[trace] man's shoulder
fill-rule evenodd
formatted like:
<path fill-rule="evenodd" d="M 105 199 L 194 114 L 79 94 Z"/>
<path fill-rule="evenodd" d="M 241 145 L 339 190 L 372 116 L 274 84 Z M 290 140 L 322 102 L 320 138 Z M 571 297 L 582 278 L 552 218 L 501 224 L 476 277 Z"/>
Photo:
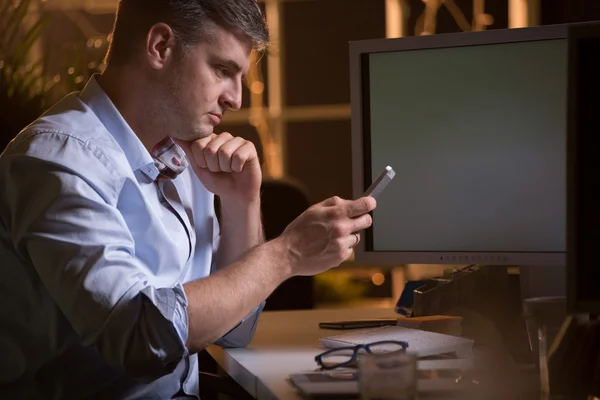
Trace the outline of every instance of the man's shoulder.
<path fill-rule="evenodd" d="M 86 163 L 87 158 L 88 165 L 98 162 L 104 165 L 111 174 L 117 174 L 118 170 L 116 165 L 123 161 L 123 151 L 118 144 L 102 123 L 86 104 L 79 99 L 77 93 L 72 93 L 62 99 L 41 116 L 25 128 L 10 142 L 1 156 L 14 155 L 23 155 L 60 164 L 69 164 Z"/>
<path fill-rule="evenodd" d="M 31 138 L 33 136 L 45 133 L 57 133 L 86 143 L 111 144 L 117 147 L 119 146 L 93 111 L 82 101 L 78 98 L 78 93 L 75 92 L 68 95 L 58 102 L 41 116 L 25 128 L 17 137 Z"/>

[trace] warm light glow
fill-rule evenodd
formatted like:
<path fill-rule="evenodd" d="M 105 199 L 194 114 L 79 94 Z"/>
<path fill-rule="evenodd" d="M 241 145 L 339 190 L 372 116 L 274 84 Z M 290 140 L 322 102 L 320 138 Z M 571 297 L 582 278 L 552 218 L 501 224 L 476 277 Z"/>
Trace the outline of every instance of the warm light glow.
<path fill-rule="evenodd" d="M 0 60 L 0 68 L 1 70 L 4 66 L 4 61 L 2 60 Z"/>
<path fill-rule="evenodd" d="M 527 2 L 522 0 L 509 0 L 509 28 L 519 28 L 527 26 Z"/>
<path fill-rule="evenodd" d="M 539 25 L 540 11 L 540 0 L 509 0 L 508 4 L 509 10 L 509 28 L 519 28 Z"/>
<path fill-rule="evenodd" d="M 256 128 L 257 127 L 258 127 L 261 121 L 261 115 L 256 113 L 251 113 L 249 120 L 250 125 Z"/>
<path fill-rule="evenodd" d="M 265 4 L 266 18 L 269 30 L 271 33 L 271 48 L 267 55 L 267 84 L 269 88 L 268 95 L 268 107 L 267 112 L 269 124 L 270 140 L 267 147 L 272 150 L 265 152 L 265 156 L 270 157 L 268 171 L 268 175 L 275 179 L 283 177 L 286 173 L 285 162 L 283 155 L 286 144 L 286 126 L 285 121 L 281 118 L 285 90 L 284 86 L 285 78 L 283 71 L 282 49 L 284 49 L 283 38 L 280 34 L 282 26 L 282 17 L 281 12 L 282 4 L 277 0 L 267 0 Z"/>
<path fill-rule="evenodd" d="M 268 157 L 272 160 L 282 160 L 282 152 L 280 147 L 274 142 L 270 142 L 267 147 L 265 147 L 264 155 Z M 280 177 L 284 176 L 283 171 L 283 163 L 273 163 L 271 166 L 271 173 L 273 177 Z"/>
<path fill-rule="evenodd" d="M 88 39 L 87 43 L 87 47 L 91 47 L 89 48 L 93 47 L 94 43 L 94 39 L 90 38 L 91 39 Z"/>
<path fill-rule="evenodd" d="M 415 35 L 421 36 L 432 35 L 436 34 L 437 18 L 439 12 L 442 7 L 446 9 L 460 29 L 465 32 L 483 30 L 493 24 L 494 20 L 493 16 L 484 12 L 485 8 L 485 0 L 473 0 L 472 5 L 473 21 L 470 23 L 465 14 L 457 4 L 455 0 L 422 0 L 425 6 L 423 12 L 417 18 L 415 24 Z M 517 0 L 521 2 L 526 0 Z"/>
<path fill-rule="evenodd" d="M 405 0 L 386 0 L 385 17 L 386 15 L 386 38 L 396 38 L 404 36 L 405 13 L 404 12 L 402 2 Z"/>
<path fill-rule="evenodd" d="M 94 46 L 95 48 L 99 48 L 101 47 L 103 42 L 102 39 L 96 39 L 94 42 Z"/>
<path fill-rule="evenodd" d="M 61 79 L 60 74 L 59 76 L 58 74 L 54 76 L 53 81 L 56 83 L 60 82 Z"/>
<path fill-rule="evenodd" d="M 68 74 L 71 75 L 73 75 L 75 71 L 74 67 L 70 67 L 68 70 Z"/>
<path fill-rule="evenodd" d="M 489 26 L 493 24 L 494 22 L 494 18 L 492 15 L 485 13 L 477 16 L 477 20 L 478 24 L 485 26 Z"/>
<path fill-rule="evenodd" d="M 379 286 L 383 284 L 385 282 L 385 278 L 383 274 L 379 272 L 378 273 L 374 273 L 371 278 L 373 284 L 377 286 Z"/>
<path fill-rule="evenodd" d="M 251 88 L 252 93 L 261 94 L 264 92 L 264 83 L 260 81 L 256 81 L 252 83 Z"/>

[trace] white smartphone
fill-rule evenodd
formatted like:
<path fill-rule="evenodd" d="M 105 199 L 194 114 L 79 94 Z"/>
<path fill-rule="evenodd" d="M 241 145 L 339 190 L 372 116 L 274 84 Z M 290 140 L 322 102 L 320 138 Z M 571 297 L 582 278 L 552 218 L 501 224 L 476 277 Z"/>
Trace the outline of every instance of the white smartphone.
<path fill-rule="evenodd" d="M 363 196 L 370 196 L 376 198 L 380 195 L 387 186 L 395 176 L 395 172 L 391 166 L 386 166 L 384 170 L 380 174 L 364 193 Z"/>

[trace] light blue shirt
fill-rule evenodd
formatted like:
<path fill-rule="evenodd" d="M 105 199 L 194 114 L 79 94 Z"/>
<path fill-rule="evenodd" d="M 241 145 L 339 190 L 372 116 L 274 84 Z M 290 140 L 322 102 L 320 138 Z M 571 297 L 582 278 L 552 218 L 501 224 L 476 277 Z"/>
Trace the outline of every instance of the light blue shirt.
<path fill-rule="evenodd" d="M 151 156 L 93 77 L 82 92 L 70 94 L 17 136 L 0 157 L 0 398 L 168 399 L 179 393 L 199 395 L 197 356 L 188 354 L 185 344 L 188 333 L 187 301 L 182 284 L 210 275 L 219 239 L 219 227 L 214 211 L 213 194 L 207 191 L 189 168 L 172 180 L 155 180 L 159 173 Z M 252 336 L 262 305 L 217 343 L 224 346 L 245 346 Z"/>

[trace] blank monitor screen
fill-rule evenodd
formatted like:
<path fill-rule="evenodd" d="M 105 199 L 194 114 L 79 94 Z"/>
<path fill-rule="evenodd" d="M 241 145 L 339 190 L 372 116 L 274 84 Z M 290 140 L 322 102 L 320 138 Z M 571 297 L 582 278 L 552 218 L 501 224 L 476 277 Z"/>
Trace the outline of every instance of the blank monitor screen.
<path fill-rule="evenodd" d="M 377 256 L 369 261 L 414 263 L 563 264 L 566 250 L 566 151 L 568 50 L 566 38 L 545 39 L 423 48 L 368 52 L 361 57 L 361 122 L 360 126 L 363 186 L 376 177 L 387 164 L 394 168 L 397 175 L 380 197 L 361 257 L 368 252 Z"/>

